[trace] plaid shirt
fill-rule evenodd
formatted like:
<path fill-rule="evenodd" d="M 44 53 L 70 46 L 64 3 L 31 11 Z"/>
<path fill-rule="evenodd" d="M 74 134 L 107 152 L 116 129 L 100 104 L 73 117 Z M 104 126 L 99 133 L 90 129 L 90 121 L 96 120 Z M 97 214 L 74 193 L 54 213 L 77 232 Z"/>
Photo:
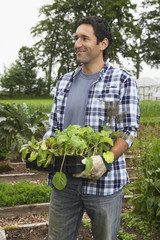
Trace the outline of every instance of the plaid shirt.
<path fill-rule="evenodd" d="M 137 135 L 137 131 L 139 127 L 139 103 L 138 92 L 136 82 L 130 74 L 124 70 L 114 67 L 108 62 L 106 61 L 104 68 L 100 71 L 99 78 L 92 85 L 89 91 L 85 117 L 85 126 L 90 126 L 96 131 L 101 131 L 102 127 L 105 125 L 114 131 L 121 131 L 125 134 L 121 137 L 128 143 L 128 147 L 131 147 L 133 140 Z M 83 194 L 108 195 L 118 191 L 129 182 L 126 166 L 125 157 L 123 153 L 117 160 L 113 162 L 111 169 L 106 176 L 103 176 L 98 180 L 91 184 L 88 179 L 82 179 L 82 190 Z M 56 128 L 61 131 L 63 130 L 64 116 L 64 112 L 66 105 L 68 94 L 74 77 L 83 66 L 79 66 L 75 71 L 64 75 L 58 80 L 52 109 L 49 121 L 49 127 L 44 137 L 44 138 L 54 136 Z M 50 172 L 48 176 L 48 184 L 53 187 L 52 180 L 53 176 Z"/>

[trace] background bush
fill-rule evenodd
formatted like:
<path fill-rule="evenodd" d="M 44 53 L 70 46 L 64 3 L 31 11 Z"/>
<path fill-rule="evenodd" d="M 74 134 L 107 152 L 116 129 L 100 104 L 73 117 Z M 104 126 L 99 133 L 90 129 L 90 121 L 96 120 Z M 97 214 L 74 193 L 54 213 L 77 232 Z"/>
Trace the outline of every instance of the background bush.
<path fill-rule="evenodd" d="M 52 189 L 51 187 L 47 185 L 46 181 L 43 181 L 43 185 L 40 185 L 29 182 L 24 181 L 20 181 L 20 182 L 14 184 L 2 183 L 0 185 L 0 207 L 4 207 L 11 206 L 27 204 L 40 203 L 49 202 Z"/>

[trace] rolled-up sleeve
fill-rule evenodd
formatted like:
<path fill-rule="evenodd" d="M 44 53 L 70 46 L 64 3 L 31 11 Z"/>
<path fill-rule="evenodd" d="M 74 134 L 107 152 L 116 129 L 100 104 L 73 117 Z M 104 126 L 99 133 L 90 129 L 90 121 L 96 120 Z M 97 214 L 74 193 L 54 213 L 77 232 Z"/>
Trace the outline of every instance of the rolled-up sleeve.
<path fill-rule="evenodd" d="M 121 84 L 120 93 L 119 110 L 119 114 L 121 117 L 119 120 L 117 125 L 118 131 L 123 131 L 123 135 L 120 137 L 123 138 L 127 143 L 129 149 L 132 145 L 134 140 L 137 135 L 137 132 L 139 128 L 140 115 L 139 104 L 139 97 L 137 84 L 135 79 L 131 77 L 129 77 Z"/>

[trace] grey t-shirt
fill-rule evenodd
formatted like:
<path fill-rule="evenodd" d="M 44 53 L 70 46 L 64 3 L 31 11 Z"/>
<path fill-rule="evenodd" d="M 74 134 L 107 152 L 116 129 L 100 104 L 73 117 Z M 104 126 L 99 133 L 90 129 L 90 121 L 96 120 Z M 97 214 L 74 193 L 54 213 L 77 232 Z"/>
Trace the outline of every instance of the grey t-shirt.
<path fill-rule="evenodd" d="M 89 90 L 91 85 L 97 80 L 99 76 L 99 72 L 92 74 L 88 75 L 88 74 L 83 73 L 82 69 L 75 77 L 71 86 L 71 87 L 67 101 L 64 117 L 64 124 L 63 129 L 67 128 L 70 125 L 79 125 L 84 128 L 85 114 L 88 97 Z"/>
<path fill-rule="evenodd" d="M 65 129 L 70 125 L 79 125 L 82 127 L 84 127 L 85 118 L 85 114 L 88 97 L 89 90 L 91 85 L 97 80 L 99 76 L 99 72 L 91 75 L 86 74 L 81 70 L 75 77 L 71 86 L 71 87 L 67 101 L 64 117 L 64 124 L 63 129 Z M 69 174 L 67 177 L 67 183 L 70 184 L 78 184 L 78 185 L 82 184 L 82 178 L 77 178 L 73 177 Z"/>

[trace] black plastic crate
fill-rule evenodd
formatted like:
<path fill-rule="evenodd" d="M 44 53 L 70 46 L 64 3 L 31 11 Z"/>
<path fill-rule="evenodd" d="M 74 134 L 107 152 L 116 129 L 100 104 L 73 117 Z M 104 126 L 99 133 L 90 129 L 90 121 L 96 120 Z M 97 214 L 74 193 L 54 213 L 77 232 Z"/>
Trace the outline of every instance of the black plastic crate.
<path fill-rule="evenodd" d="M 81 161 L 83 158 L 83 157 L 78 155 L 70 156 L 67 155 L 65 158 L 64 164 L 63 165 L 62 172 L 67 173 L 79 173 L 83 171 L 84 171 L 85 167 L 81 162 Z M 38 167 L 37 164 L 37 160 L 31 161 L 33 162 L 28 161 L 29 155 L 28 155 L 25 160 L 26 164 L 26 167 L 31 169 L 34 170 L 42 171 L 53 172 L 59 172 L 61 167 L 61 164 L 63 160 L 63 156 L 61 157 L 55 157 L 55 166 L 54 166 L 51 164 L 48 165 L 47 168 L 42 167 L 44 166 Z"/>

